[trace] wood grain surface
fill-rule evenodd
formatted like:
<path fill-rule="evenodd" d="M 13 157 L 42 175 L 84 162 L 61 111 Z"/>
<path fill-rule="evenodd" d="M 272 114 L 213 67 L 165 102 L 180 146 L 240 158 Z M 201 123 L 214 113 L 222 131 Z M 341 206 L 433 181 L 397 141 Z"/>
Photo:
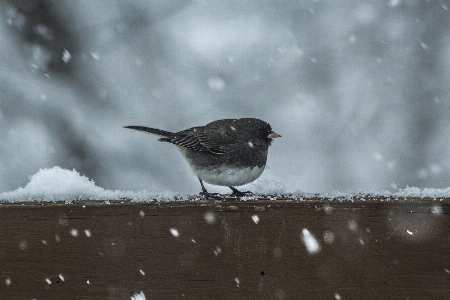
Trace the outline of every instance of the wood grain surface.
<path fill-rule="evenodd" d="M 373 199 L 349 201 L 329 201 L 322 199 L 303 201 L 266 199 L 257 201 L 188 201 L 141 203 L 90 201 L 68 204 L 56 203 L 48 204 L 28 203 L 23 205 L 3 203 L 0 207 L 0 299 L 130 299 L 133 294 L 143 292 L 147 299 L 427 299 L 450 299 L 450 201 L 446 199 L 403 199 L 399 200 Z M 309 232 L 320 248 L 311 254 L 304 241 L 305 232 Z"/>

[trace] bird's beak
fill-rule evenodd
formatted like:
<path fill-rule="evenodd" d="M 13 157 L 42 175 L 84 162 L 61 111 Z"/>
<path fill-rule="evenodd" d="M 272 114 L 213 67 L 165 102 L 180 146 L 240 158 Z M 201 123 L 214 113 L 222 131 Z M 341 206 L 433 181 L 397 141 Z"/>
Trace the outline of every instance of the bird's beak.
<path fill-rule="evenodd" d="M 268 138 L 277 138 L 282 136 L 277 133 L 273 131 L 269 133 L 267 137 Z"/>

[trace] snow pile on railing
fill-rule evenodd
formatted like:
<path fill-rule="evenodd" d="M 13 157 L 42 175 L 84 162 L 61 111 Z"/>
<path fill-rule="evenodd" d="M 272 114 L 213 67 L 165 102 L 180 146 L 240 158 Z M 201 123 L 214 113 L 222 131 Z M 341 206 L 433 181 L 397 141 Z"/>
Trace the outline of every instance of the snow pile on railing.
<path fill-rule="evenodd" d="M 35 201 L 52 202 L 59 201 L 70 202 L 78 200 L 115 200 L 128 199 L 134 202 L 145 202 L 157 200 L 159 201 L 192 199 L 193 197 L 169 191 L 162 192 L 142 191 L 135 192 L 131 191 L 108 190 L 95 185 L 95 182 L 86 177 L 81 175 L 75 170 L 62 169 L 61 167 L 56 166 L 49 169 L 42 169 L 30 177 L 29 183 L 24 187 L 19 188 L 15 191 L 5 192 L 0 194 L 0 201 L 16 202 Z M 450 188 L 442 189 L 438 189 L 410 187 L 391 193 L 386 191 L 376 192 L 378 191 L 351 193 L 336 192 L 323 194 L 315 194 L 298 192 L 292 193 L 287 192 L 283 184 L 275 181 L 265 180 L 261 181 L 256 181 L 243 189 L 252 191 L 255 195 L 243 198 L 246 200 L 250 200 L 262 197 L 266 198 L 269 194 L 271 199 L 284 198 L 289 198 L 299 200 L 305 200 L 313 198 L 317 198 L 343 200 L 354 200 L 352 199 L 364 200 L 370 198 L 382 198 L 386 200 L 392 200 L 408 198 L 428 198 L 435 199 L 450 198 Z"/>
<path fill-rule="evenodd" d="M 181 195 L 169 191 L 160 193 L 145 191 L 136 192 L 128 191 L 108 190 L 95 185 L 95 182 L 86 177 L 81 175 L 75 170 L 62 169 L 61 167 L 56 166 L 49 169 L 42 169 L 30 177 L 29 183 L 24 187 L 13 191 L 0 194 L 0 201 L 9 201 L 13 202 L 24 201 L 44 201 L 51 202 L 58 201 L 71 202 L 75 200 L 117 200 L 125 198 L 137 201 L 146 201 L 168 199 L 181 198 Z"/>

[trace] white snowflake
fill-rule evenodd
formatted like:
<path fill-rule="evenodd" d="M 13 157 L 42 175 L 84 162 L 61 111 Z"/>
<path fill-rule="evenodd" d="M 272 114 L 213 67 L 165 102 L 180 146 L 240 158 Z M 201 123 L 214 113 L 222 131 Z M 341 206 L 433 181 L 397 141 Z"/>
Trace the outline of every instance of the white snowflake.
<path fill-rule="evenodd" d="M 177 238 L 178 236 L 179 238 L 179 231 L 177 229 L 173 228 L 171 228 L 170 231 L 173 236 Z"/>

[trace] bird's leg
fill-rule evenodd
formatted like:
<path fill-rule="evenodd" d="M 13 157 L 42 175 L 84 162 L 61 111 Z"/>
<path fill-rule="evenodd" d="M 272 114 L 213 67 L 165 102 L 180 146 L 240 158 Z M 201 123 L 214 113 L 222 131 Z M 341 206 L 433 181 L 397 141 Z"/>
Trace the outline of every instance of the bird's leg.
<path fill-rule="evenodd" d="M 198 178 L 202 188 L 202 192 L 199 194 L 205 197 L 207 199 L 211 198 L 216 199 L 220 199 L 222 198 L 219 193 L 209 193 L 204 186 L 203 181 L 202 181 L 199 176 Z"/>
<path fill-rule="evenodd" d="M 250 191 L 242 192 L 231 186 L 227 186 L 234 192 L 230 195 L 233 196 L 240 197 L 249 195 L 250 193 L 250 195 L 254 194 Z"/>

